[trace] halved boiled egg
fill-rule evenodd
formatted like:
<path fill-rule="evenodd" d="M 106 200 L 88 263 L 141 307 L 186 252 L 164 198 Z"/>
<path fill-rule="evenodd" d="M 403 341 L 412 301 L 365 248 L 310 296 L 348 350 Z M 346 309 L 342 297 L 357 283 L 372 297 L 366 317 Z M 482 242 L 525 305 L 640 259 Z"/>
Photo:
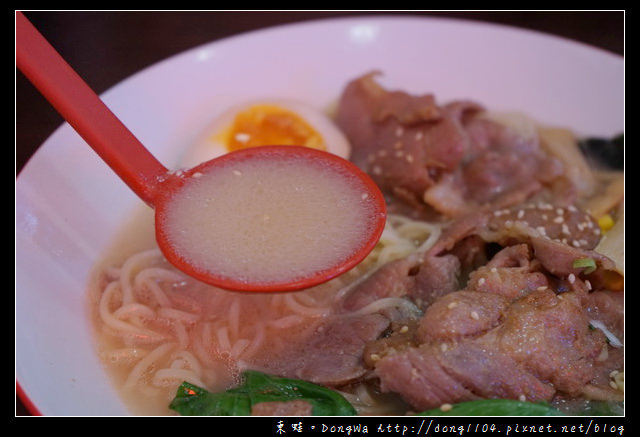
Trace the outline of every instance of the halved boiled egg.
<path fill-rule="evenodd" d="M 350 153 L 350 144 L 344 135 L 325 112 L 309 104 L 293 100 L 277 99 L 246 102 L 228 109 L 213 121 L 205 131 L 203 136 L 187 151 L 181 163 L 184 167 L 191 168 L 203 162 L 235 150 L 268 145 L 297 145 L 327 151 L 348 160 Z"/>

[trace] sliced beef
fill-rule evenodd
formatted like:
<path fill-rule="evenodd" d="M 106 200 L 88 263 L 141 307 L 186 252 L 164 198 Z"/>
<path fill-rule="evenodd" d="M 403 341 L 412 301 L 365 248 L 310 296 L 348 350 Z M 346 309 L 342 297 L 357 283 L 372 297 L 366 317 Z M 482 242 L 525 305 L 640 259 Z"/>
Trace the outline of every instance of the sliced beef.
<path fill-rule="evenodd" d="M 411 256 L 390 262 L 382 266 L 347 294 L 342 305 L 344 310 L 349 311 L 357 310 L 382 298 L 395 297 L 406 297 L 416 304 L 419 308 L 424 309 L 437 298 L 460 288 L 459 278 L 460 264 L 458 258 L 452 255 L 436 256 L 426 256 L 422 254 L 415 254 Z"/>
<path fill-rule="evenodd" d="M 375 71 L 355 79 L 347 84 L 339 100 L 336 121 L 352 144 L 352 160 L 371 175 L 383 190 L 417 208 L 429 208 L 450 217 L 461 215 L 478 208 L 501 208 L 520 203 L 563 176 L 561 162 L 546 154 L 539 145 L 536 137 L 525 137 L 502 125 L 483 116 L 484 108 L 476 102 L 456 101 L 446 104 L 438 104 L 432 94 L 411 95 L 403 91 L 387 90 L 377 83 Z"/>
<path fill-rule="evenodd" d="M 492 212 L 484 211 L 478 211 L 458 217 L 446 228 L 438 242 L 429 250 L 429 254 L 435 255 L 453 250 L 458 243 L 471 236 L 477 236 L 486 242 L 494 242 L 505 246 L 520 243 L 528 243 L 533 238 L 544 239 L 563 244 L 577 249 L 590 250 L 596 247 L 601 237 L 599 226 L 595 220 L 587 213 L 574 206 L 558 207 L 546 202 L 536 202 L 496 210 Z"/>
<path fill-rule="evenodd" d="M 500 324 L 503 320 L 505 311 L 509 304 L 509 300 L 498 294 L 462 290 L 448 294 L 437 300 L 427 308 L 420 322 L 417 332 L 417 338 L 420 343 L 427 343 L 439 341 L 455 341 L 464 337 L 473 337 L 481 335 Z"/>
<path fill-rule="evenodd" d="M 346 315 L 334 317 L 319 325 L 314 332 L 294 342 L 282 353 L 265 362 L 258 366 L 261 370 L 274 375 L 301 379 L 328 386 L 339 386 L 363 377 L 368 371 L 363 360 L 363 352 L 366 344 L 377 339 L 388 327 L 390 323 L 389 319 L 379 313 L 350 316 Z"/>
<path fill-rule="evenodd" d="M 595 362 L 605 346 L 603 333 L 589 329 L 588 318 L 583 306 L 584 297 L 577 293 L 566 293 L 559 297 L 549 289 L 534 291 L 510 304 L 505 297 L 495 294 L 476 292 L 461 292 L 443 297 L 429 308 L 420 322 L 419 337 L 423 344 L 383 356 L 376 362 L 375 369 L 384 390 L 398 393 L 417 410 L 439 407 L 442 403 L 452 403 L 480 398 L 505 398 L 550 401 L 557 392 L 577 394 L 595 377 Z"/>
<path fill-rule="evenodd" d="M 411 271 L 417 264 L 416 260 L 412 258 L 404 258 L 386 263 L 364 280 L 348 293 L 342 304 L 344 310 L 351 311 L 359 309 L 382 298 L 406 296 L 408 293 L 413 281 L 410 275 Z"/>
<path fill-rule="evenodd" d="M 590 329 L 588 315 L 584 308 L 583 293 L 570 292 L 559 295 L 548 289 L 535 291 L 514 302 L 509 308 L 503 323 L 487 338 L 495 341 L 499 348 L 533 373 L 540 379 L 552 383 L 557 391 L 573 394 L 579 394 L 583 386 L 594 377 L 594 363 L 606 343 L 603 333 Z"/>
<path fill-rule="evenodd" d="M 484 349 L 481 345 L 468 341 L 457 343 L 444 349 L 441 345 L 427 344 L 395 354 L 389 355 L 379 360 L 375 370 L 380 379 L 382 390 L 397 393 L 417 411 L 421 411 L 438 407 L 446 403 L 455 403 L 484 398 L 504 398 L 519 399 L 523 394 L 528 399 L 533 401 L 550 400 L 554 393 L 554 388 L 535 377 L 507 355 Z"/>
<path fill-rule="evenodd" d="M 461 268 L 461 264 L 458 258 L 453 255 L 444 255 L 442 256 L 424 256 L 421 260 L 420 265 L 415 269 L 414 280 L 408 294 L 409 298 L 415 302 L 421 309 L 425 309 L 440 297 L 457 290 L 461 288 L 460 278 Z"/>
<path fill-rule="evenodd" d="M 304 400 L 293 400 L 291 401 L 280 401 L 262 402 L 254 404 L 251 409 L 251 416 L 312 416 L 312 404 Z"/>
<path fill-rule="evenodd" d="M 549 282 L 546 276 L 541 270 L 541 266 L 533 259 L 529 246 L 525 244 L 520 244 L 513 246 L 509 246 L 501 250 L 485 265 L 480 267 L 471 273 L 467 285 L 468 289 L 501 295 L 511 300 L 524 296 L 535 290 L 549 286 Z"/>

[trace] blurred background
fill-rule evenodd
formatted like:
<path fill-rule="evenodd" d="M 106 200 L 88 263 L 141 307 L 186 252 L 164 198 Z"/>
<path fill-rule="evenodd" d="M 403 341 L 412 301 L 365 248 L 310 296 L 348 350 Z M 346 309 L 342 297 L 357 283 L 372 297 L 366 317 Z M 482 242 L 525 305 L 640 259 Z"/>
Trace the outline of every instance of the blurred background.
<path fill-rule="evenodd" d="M 551 34 L 573 40 L 624 56 L 625 15 L 624 11 L 436 11 L 373 12 L 359 11 L 270 11 L 263 12 L 229 11 L 60 11 L 25 11 L 25 14 L 88 84 L 99 94 L 136 72 L 168 57 L 202 44 L 244 32 L 284 24 L 317 19 L 364 15 L 412 15 L 481 21 L 518 27 Z M 42 143 L 59 127 L 63 120 L 31 84 L 16 70 L 15 98 L 16 136 L 15 140 L 16 176 Z M 22 403 L 16 396 L 16 416 L 30 415 Z"/>

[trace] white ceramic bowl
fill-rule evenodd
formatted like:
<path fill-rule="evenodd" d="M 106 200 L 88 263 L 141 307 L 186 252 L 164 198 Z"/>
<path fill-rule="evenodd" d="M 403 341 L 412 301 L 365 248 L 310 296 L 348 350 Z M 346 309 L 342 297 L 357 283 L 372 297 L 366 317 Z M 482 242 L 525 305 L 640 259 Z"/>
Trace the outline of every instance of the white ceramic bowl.
<path fill-rule="evenodd" d="M 533 32 L 492 25 L 439 19 L 377 16 L 310 22 L 258 31 L 204 45 L 157 64 L 125 80 L 101 96 L 114 111 L 166 166 L 178 165 L 185 146 L 193 142 L 212 117 L 238 101 L 266 97 L 293 98 L 324 107 L 334 102 L 347 81 L 375 68 L 383 72 L 383 85 L 418 93 L 433 92 L 441 103 L 454 98 L 471 98 L 495 110 L 520 110 L 548 124 L 570 127 L 580 134 L 608 136 L 624 131 L 624 66 L 622 58 L 581 44 Z M 43 415 L 129 415 L 107 378 L 95 354 L 87 308 L 86 293 L 89 272 L 139 201 L 67 124 L 62 126 L 46 141 L 17 178 L 16 189 L 16 379 L 23 398 Z"/>

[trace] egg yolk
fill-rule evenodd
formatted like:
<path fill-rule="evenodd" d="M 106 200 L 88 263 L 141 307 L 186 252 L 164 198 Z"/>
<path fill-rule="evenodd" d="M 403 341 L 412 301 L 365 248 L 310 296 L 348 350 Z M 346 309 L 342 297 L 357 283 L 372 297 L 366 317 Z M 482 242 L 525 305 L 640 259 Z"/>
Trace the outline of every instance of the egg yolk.
<path fill-rule="evenodd" d="M 297 114 L 284 108 L 273 105 L 255 105 L 238 113 L 233 122 L 223 134 L 220 139 L 230 151 L 259 146 L 270 145 L 291 145 L 302 146 L 322 150 L 327 150 L 321 135 L 301 117 Z"/>

